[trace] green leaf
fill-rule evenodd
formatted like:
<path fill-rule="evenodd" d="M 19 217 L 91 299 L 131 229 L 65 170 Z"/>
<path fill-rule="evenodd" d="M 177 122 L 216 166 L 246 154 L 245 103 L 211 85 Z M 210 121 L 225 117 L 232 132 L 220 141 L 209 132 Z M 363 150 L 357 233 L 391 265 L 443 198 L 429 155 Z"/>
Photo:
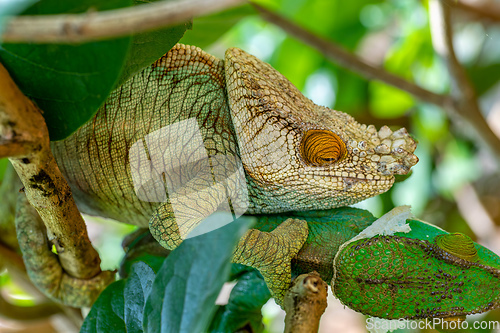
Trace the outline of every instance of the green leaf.
<path fill-rule="evenodd" d="M 250 326 L 252 332 L 262 332 L 264 328 L 262 321 L 261 307 L 271 298 L 270 293 L 262 277 L 258 271 L 253 270 L 240 277 L 237 283 L 232 290 L 227 304 L 219 310 L 213 320 L 209 332 L 235 332 L 246 326 Z"/>
<path fill-rule="evenodd" d="M 144 319 L 144 330 L 148 332 L 204 332 L 210 320 L 216 309 L 215 301 L 223 284 L 229 275 L 230 269 L 230 260 L 234 247 L 240 238 L 250 225 L 250 219 L 242 217 L 234 222 L 206 234 L 185 240 L 181 245 L 168 256 L 157 275 L 150 295 L 146 303 Z M 212 215 L 207 219 L 217 219 L 216 215 Z"/>
<path fill-rule="evenodd" d="M 495 63 L 487 66 L 476 66 L 467 68 L 467 73 L 476 90 L 479 97 L 486 92 L 496 84 L 498 83 L 498 79 L 500 76 L 500 63 Z"/>
<path fill-rule="evenodd" d="M 0 184 L 2 180 L 5 173 L 5 171 L 9 163 L 7 158 L 1 158 L 0 161 Z"/>
<path fill-rule="evenodd" d="M 66 137 L 91 118 L 107 97 L 114 86 L 121 71 L 130 43 L 130 37 L 75 45 L 47 44 L 1 44 L 0 49 L 0 60 L 7 69 L 19 87 L 26 95 L 34 100 L 43 111 L 50 135 L 51 140 L 59 140 Z M 113 0 L 105 1 L 95 0 L 73 1 L 45 0 L 36 4 L 23 13 L 31 15 L 42 14 L 73 13 L 83 12 L 91 9 L 102 10 L 131 6 L 131 0 Z"/>
<path fill-rule="evenodd" d="M 103 291 L 89 313 L 84 322 L 81 329 L 80 333 L 88 333 L 93 332 L 97 333 L 122 332 L 142 332 L 142 323 L 144 307 L 145 302 L 150 293 L 155 276 L 154 271 L 146 264 L 142 262 L 138 262 L 132 266 L 132 270 L 129 277 L 125 280 L 120 280 L 113 283 Z"/>
<path fill-rule="evenodd" d="M 288 212 L 276 214 L 262 214 L 257 216 L 257 221 L 254 228 L 265 232 L 270 232 L 283 222 L 289 218 L 305 220 L 307 222 L 309 231 L 307 240 L 302 247 L 300 252 L 303 258 L 309 257 L 322 258 L 321 261 L 313 264 L 309 260 L 304 261 L 296 259 L 292 259 L 292 278 L 301 274 L 308 273 L 314 270 L 318 272 L 323 280 L 328 283 L 332 278 L 333 274 L 333 260 L 340 246 L 347 241 L 358 234 L 376 220 L 371 213 L 365 210 L 351 207 L 340 207 L 335 209 L 323 210 Z"/>
<path fill-rule="evenodd" d="M 122 244 L 126 252 L 120 265 L 119 273 L 120 277 L 124 278 L 128 276 L 134 263 L 142 261 L 152 268 L 154 272 L 158 272 L 167 256 L 169 255 L 171 251 L 164 248 L 154 239 L 148 229 L 139 229 L 125 237 Z"/>
<path fill-rule="evenodd" d="M 368 99 L 368 81 L 365 79 L 349 71 L 342 68 L 337 68 L 336 73 L 338 85 L 338 89 L 336 97 L 335 109 L 344 111 L 356 117 L 356 113 L 359 113 L 367 109 Z"/>
<path fill-rule="evenodd" d="M 323 59 L 321 54 L 317 51 L 292 38 L 287 37 L 273 55 L 271 60 L 272 66 L 282 74 L 299 89 L 303 89 L 306 81 L 309 75 L 319 69 Z M 293 61 L 289 61 L 292 54 L 293 56 Z"/>
<path fill-rule="evenodd" d="M 170 50 L 183 36 L 186 30 L 191 28 L 193 22 L 189 21 L 186 23 L 157 30 L 149 31 L 134 35 L 132 38 L 132 43 L 125 62 L 122 73 L 116 85 L 118 87 L 129 78 L 154 62 Z M 136 5 L 145 4 L 157 1 L 158 0 L 134 0 Z"/>
<path fill-rule="evenodd" d="M 181 43 L 198 46 L 203 49 L 210 45 L 220 38 L 226 32 L 243 18 L 249 15 L 255 14 L 255 9 L 248 4 L 233 8 L 217 13 L 203 17 L 195 18 L 193 24 L 193 29 L 186 32 L 185 36 L 182 38 Z"/>

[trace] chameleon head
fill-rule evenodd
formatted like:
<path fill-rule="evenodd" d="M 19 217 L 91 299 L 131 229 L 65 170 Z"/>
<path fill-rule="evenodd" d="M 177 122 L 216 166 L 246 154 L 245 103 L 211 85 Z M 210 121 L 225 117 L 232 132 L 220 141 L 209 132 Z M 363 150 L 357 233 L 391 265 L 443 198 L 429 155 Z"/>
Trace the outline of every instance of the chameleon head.
<path fill-rule="evenodd" d="M 241 159 L 246 172 L 255 187 L 262 189 L 262 194 L 274 202 L 273 212 L 289 210 L 322 209 L 348 205 L 387 191 L 393 184 L 395 174 L 406 174 L 419 160 L 413 153 L 417 145 L 404 128 L 392 132 L 386 125 L 377 131 L 375 127 L 360 124 L 347 114 L 317 105 L 305 97 L 282 75 L 267 64 L 239 49 L 229 49 L 226 53 L 225 68 L 229 102 L 239 146 Z"/>
<path fill-rule="evenodd" d="M 473 241 L 463 234 L 448 234 L 440 229 L 422 222 L 412 220 L 410 224 L 412 230 L 408 234 L 397 233 L 393 236 L 379 236 L 354 241 L 341 249 L 334 260 L 335 273 L 331 283 L 335 295 L 345 304 L 355 310 L 373 316 L 388 319 L 396 319 L 441 318 L 445 320 L 462 319 L 465 315 L 484 312 L 500 306 L 500 258 L 492 252 Z"/>

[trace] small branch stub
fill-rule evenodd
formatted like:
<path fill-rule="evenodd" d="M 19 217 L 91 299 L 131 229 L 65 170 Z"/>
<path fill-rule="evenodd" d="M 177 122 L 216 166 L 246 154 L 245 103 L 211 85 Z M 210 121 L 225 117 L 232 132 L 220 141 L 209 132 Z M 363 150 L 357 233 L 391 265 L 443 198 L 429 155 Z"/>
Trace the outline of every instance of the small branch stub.
<path fill-rule="evenodd" d="M 284 305 L 286 313 L 285 322 L 285 333 L 312 333 L 318 331 L 320 319 L 326 308 L 327 304 L 327 284 L 321 278 L 317 272 L 314 271 L 308 274 L 303 274 L 297 277 L 292 283 L 292 285 L 285 295 Z"/>

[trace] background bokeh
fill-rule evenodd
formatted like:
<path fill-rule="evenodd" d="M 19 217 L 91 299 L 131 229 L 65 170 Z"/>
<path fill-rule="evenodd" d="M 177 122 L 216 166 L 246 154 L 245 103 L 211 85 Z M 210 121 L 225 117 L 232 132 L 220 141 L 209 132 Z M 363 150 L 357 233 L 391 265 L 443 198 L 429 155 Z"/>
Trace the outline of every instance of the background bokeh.
<path fill-rule="evenodd" d="M 410 94 L 381 82 L 349 71 L 324 57 L 320 52 L 298 41 L 271 23 L 265 21 L 249 7 L 194 20 L 192 31 L 188 31 L 181 42 L 194 44 L 221 58 L 228 47 L 239 47 L 269 63 L 286 77 L 316 103 L 352 114 L 360 123 L 373 124 L 378 128 L 385 124 L 394 129 L 405 127 L 418 141 L 417 155 L 420 160 L 409 178 L 397 184 L 386 193 L 358 204 L 378 217 L 398 205 L 411 205 L 416 216 L 452 232 L 462 232 L 500 255 L 500 175 L 498 166 L 499 156 L 494 156 L 483 144 L 468 122 L 443 110 L 440 106 L 421 102 Z M 345 48 L 357 56 L 369 62 L 433 92 L 447 94 L 453 89 L 453 81 L 445 62 L 435 51 L 432 39 L 428 3 L 424 0 L 352 0 L 348 1 L 330 0 L 271 0 L 258 2 L 303 27 Z M 451 7 L 455 53 L 474 86 L 483 115 L 492 129 L 500 137 L 500 22 L 477 12 Z M 90 235 L 99 251 L 105 268 L 117 268 L 123 252 L 120 243 L 124 235 L 134 229 L 113 222 L 98 220 L 89 220 Z M 365 332 L 365 317 L 344 307 L 331 296 L 327 311 L 322 318 L 320 332 Z M 264 308 L 266 332 L 283 332 L 283 313 L 271 300 Z M 32 302 L 31 298 L 4 273 L 0 277 L 1 291 L 22 302 Z M 481 0 L 468 3 L 472 6 L 489 9 L 492 13 L 500 11 L 500 1 Z M 481 315 L 471 316 L 469 320 L 500 321 L 500 310 Z M 19 332 L 23 329 L 12 324 L 0 322 L 0 331 Z M 4 159 L 0 164 L 1 171 L 6 164 Z M 493 332 L 486 329 L 469 332 Z"/>

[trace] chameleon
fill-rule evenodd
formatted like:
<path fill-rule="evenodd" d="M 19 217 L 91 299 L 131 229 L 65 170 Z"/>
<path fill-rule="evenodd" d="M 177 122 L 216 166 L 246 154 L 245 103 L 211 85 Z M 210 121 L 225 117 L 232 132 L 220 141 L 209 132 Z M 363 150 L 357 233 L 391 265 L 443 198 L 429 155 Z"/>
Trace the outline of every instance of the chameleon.
<path fill-rule="evenodd" d="M 468 236 L 460 233 L 449 233 L 438 227 L 409 215 L 409 206 L 397 207 L 378 220 L 365 210 L 349 207 L 326 210 L 259 215 L 255 227 L 262 232 L 271 232 L 289 218 L 301 219 L 307 222 L 309 233 L 306 241 L 290 262 L 292 274 L 296 276 L 314 270 L 318 272 L 323 280 L 329 282 L 335 296 L 345 305 L 354 310 L 370 316 L 387 319 L 411 319 L 440 318 L 451 321 L 464 320 L 466 315 L 484 312 L 500 307 L 500 256 L 471 240 Z M 394 228 L 394 232 L 381 232 L 377 230 L 370 234 L 367 230 L 379 222 L 382 227 L 391 227 L 395 215 L 405 228 Z"/>
<path fill-rule="evenodd" d="M 360 124 L 348 114 L 317 105 L 307 98 L 280 73 L 264 62 L 238 48 L 228 48 L 223 61 L 196 47 L 178 44 L 161 58 L 114 90 L 94 117 L 66 139 L 51 144 L 54 156 L 71 189 L 80 212 L 149 228 L 154 238 L 165 248 L 174 249 L 199 226 L 203 219 L 221 208 L 236 217 L 242 214 L 275 214 L 296 211 L 314 211 L 346 206 L 387 191 L 394 183 L 395 175 L 406 175 L 419 160 L 414 154 L 416 143 L 404 128 L 394 131 L 385 126 L 378 130 L 372 125 Z M 296 256 L 308 238 L 309 230 L 306 219 L 289 217 L 270 233 L 252 228 L 241 240 L 234 252 L 233 261 L 259 267 L 275 299 L 280 303 L 289 284 L 291 273 L 290 261 Z M 166 152 L 176 155 L 170 161 Z"/>
<path fill-rule="evenodd" d="M 374 126 L 360 124 L 347 114 L 317 105 L 305 97 L 282 75 L 267 64 L 237 48 L 227 49 L 224 60 L 218 59 L 193 46 L 178 44 L 164 56 L 115 90 L 91 120 L 66 139 L 52 143 L 53 153 L 62 172 L 70 185 L 79 209 L 84 213 L 101 216 L 147 228 L 162 247 L 172 250 L 209 215 L 217 211 L 221 205 L 235 217 L 241 213 L 256 215 L 259 222 L 240 241 L 233 254 L 233 261 L 257 268 L 263 276 L 272 294 L 280 305 L 294 273 L 314 269 L 331 284 L 336 295 L 348 306 L 363 313 L 385 318 L 455 317 L 496 308 L 498 295 L 490 288 L 486 299 L 474 293 L 472 286 L 483 281 L 496 282 L 498 277 L 498 257 L 471 241 L 416 220 L 411 220 L 411 233 L 372 237 L 347 243 L 373 222 L 373 217 L 344 219 L 334 212 L 352 212 L 353 208 L 341 208 L 386 191 L 394 184 L 394 175 L 408 173 L 419 159 L 413 154 L 417 144 L 404 128 L 393 132 L 386 125 L 377 131 Z M 448 282 L 439 284 L 436 280 L 449 276 L 464 284 L 450 290 Z M 190 139 L 171 149 L 166 144 L 186 136 Z M 188 211 L 185 219 L 175 211 L 173 202 Z M 183 160 L 181 164 L 165 157 L 165 150 Z M 407 260 L 415 260 L 414 271 L 400 265 Z M 236 176 L 241 167 L 244 177 L 243 192 Z M 153 162 L 158 155 L 165 168 L 158 170 Z M 139 186 L 134 179 L 134 171 L 150 171 L 141 174 Z M 131 154 L 133 146 L 142 148 L 145 154 Z M 200 135 L 203 152 L 199 153 L 196 133 Z M 478 251 L 476 255 L 464 255 L 463 249 Z M 426 284 L 423 278 L 429 275 L 435 284 Z M 438 301 L 436 291 L 447 297 Z M 379 261 L 374 260 L 376 253 L 382 254 Z M 380 265 L 373 272 L 372 263 Z M 248 201 L 240 200 L 242 192 Z M 442 289 L 429 291 L 436 285 Z"/>
<path fill-rule="evenodd" d="M 260 214 L 325 209 L 346 206 L 387 191 L 394 183 L 395 175 L 407 174 L 419 159 L 413 154 L 417 144 L 404 127 L 394 132 L 385 125 L 377 131 L 374 126 L 360 124 L 348 114 L 317 105 L 307 98 L 280 73 L 264 62 L 238 48 L 228 48 L 223 61 L 196 47 L 177 44 L 166 54 L 150 66 L 134 76 L 114 91 L 92 119 L 65 140 L 52 142 L 51 147 L 59 167 L 69 184 L 80 212 L 149 228 L 156 240 L 167 249 L 174 249 L 208 216 L 221 208 L 236 217 L 242 214 Z M 307 235 L 307 223 L 292 219 L 280 227 L 284 241 L 291 243 L 283 255 L 293 256 L 300 248 Z M 282 299 L 288 279 L 284 278 L 269 286 L 278 300 Z M 258 232 L 250 232 L 239 248 L 244 250 L 247 243 L 263 237 Z M 241 263 L 253 262 L 256 255 L 237 252 Z M 289 276 L 289 269 L 269 267 L 277 275 Z"/>

